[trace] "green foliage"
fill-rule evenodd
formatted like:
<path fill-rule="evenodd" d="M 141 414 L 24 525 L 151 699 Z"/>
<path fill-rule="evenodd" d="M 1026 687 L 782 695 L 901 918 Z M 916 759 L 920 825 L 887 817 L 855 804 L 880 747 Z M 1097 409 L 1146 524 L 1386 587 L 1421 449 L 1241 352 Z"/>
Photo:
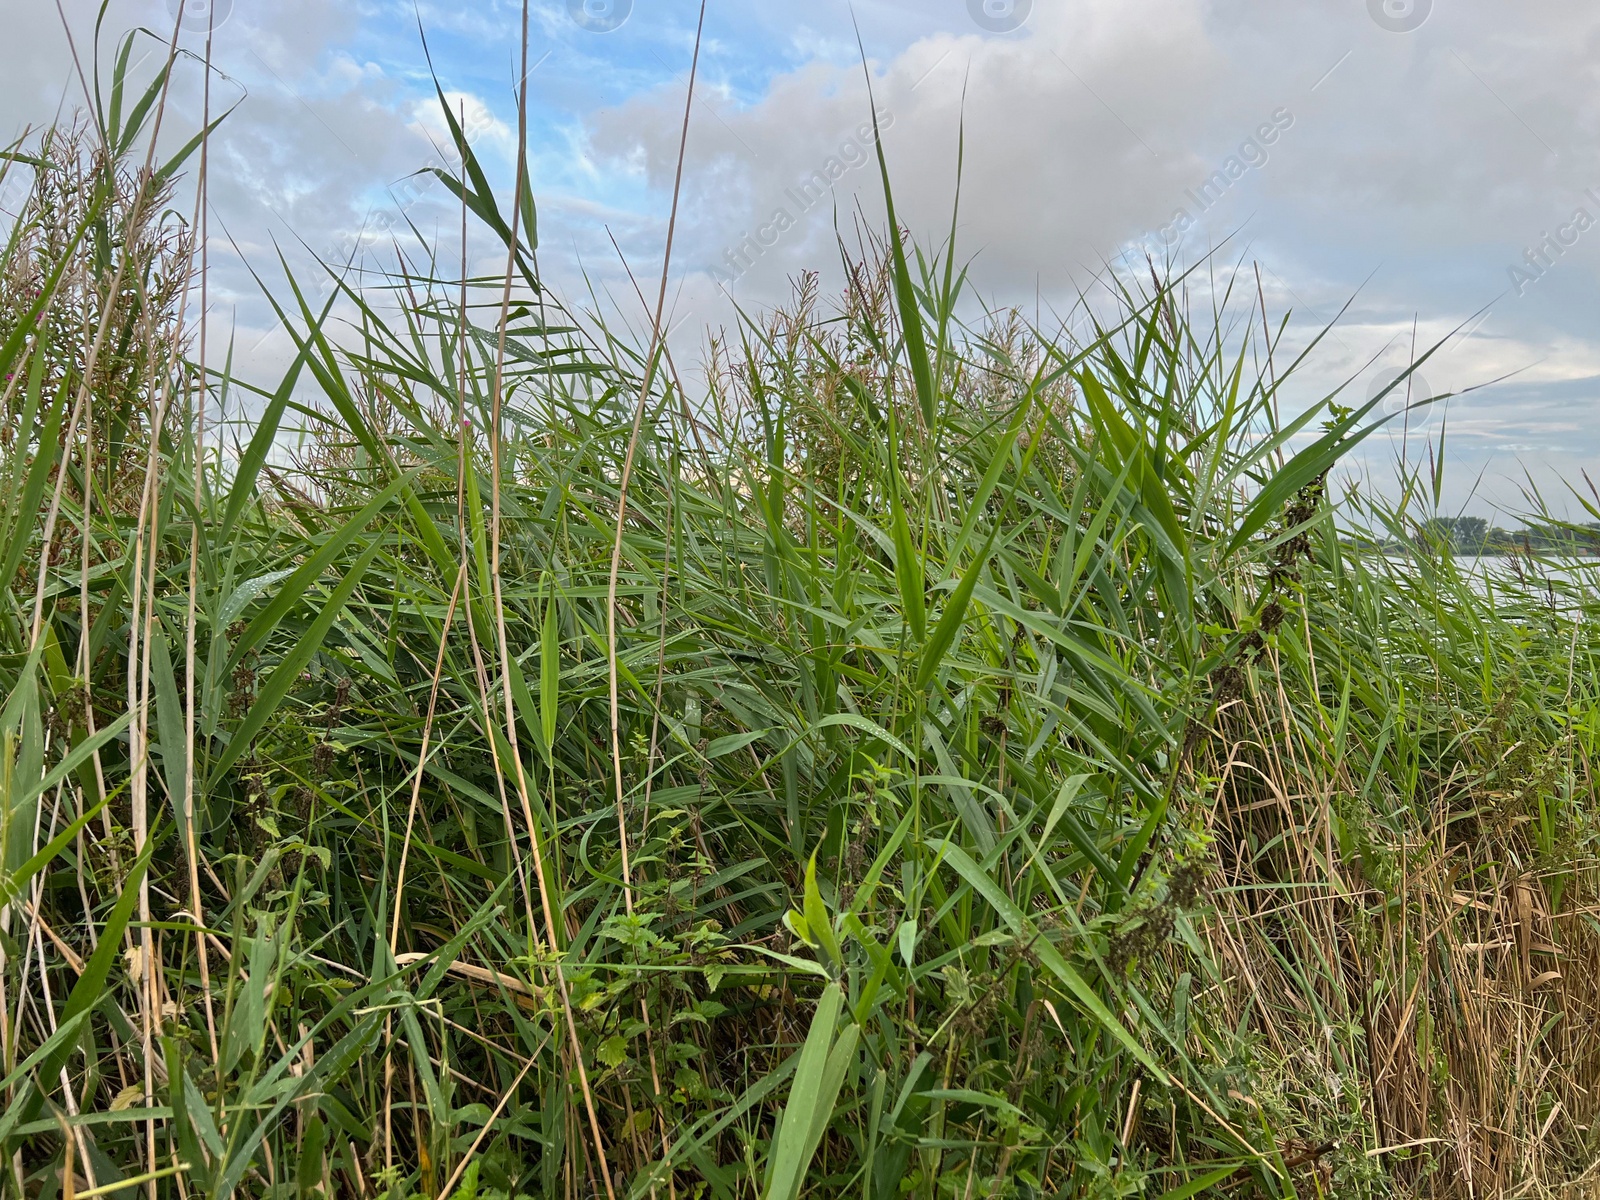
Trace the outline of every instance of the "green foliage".
<path fill-rule="evenodd" d="M 1287 370 L 1221 314 L 1209 329 L 1180 318 L 1183 281 L 1126 291 L 1087 340 L 1053 339 L 967 304 L 952 260 L 918 253 L 895 227 L 832 315 L 803 281 L 794 308 L 746 324 L 736 360 L 714 351 L 703 395 L 653 381 L 627 496 L 616 621 L 624 798 L 613 802 L 606 593 L 641 353 L 536 286 L 528 204 L 506 326 L 483 322 L 506 283 L 406 274 L 386 293 L 337 292 L 358 318 L 340 337 L 297 278 L 273 292 L 298 354 L 275 386 L 197 373 L 173 309 L 109 392 L 56 324 L 3 344 L 29 419 L 5 451 L 9 565 L 0 626 L 6 866 L 4 1188 L 55 1196 L 68 1162 L 93 1186 L 150 1175 L 165 1194 L 427 1196 L 957 1197 L 1446 1194 L 1484 1164 L 1429 1149 L 1450 1130 L 1469 1023 L 1453 923 L 1473 902 L 1518 917 L 1526 960 L 1593 889 L 1594 581 L 1459 577 L 1450 562 L 1362 555 L 1406 526 L 1409 510 L 1326 499 L 1328 473 L 1369 430 L 1370 412 L 1327 401 L 1277 422 Z M 1541 1123 L 1548 1180 L 1585 1162 L 1587 1113 L 1576 1073 L 1516 1091 L 1513 1139 Z M 194 431 L 202 387 L 253 396 L 254 428 Z M 1529 1053 L 1577 1062 L 1596 1048 L 1548 1007 Z M 486 179 L 459 138 L 468 165 L 451 193 L 509 242 Z M 125 155 L 152 104 L 121 112 L 123 53 L 104 126 Z M 90 438 L 105 405 L 123 414 L 114 458 Z M 1517 976 L 1518 1006 L 1560 1004 L 1531 972 Z M 97 244 L 91 205 L 60 253 Z M 1419 892 L 1424 845 L 1440 870 Z M 298 433 L 296 462 L 269 465 Z"/>

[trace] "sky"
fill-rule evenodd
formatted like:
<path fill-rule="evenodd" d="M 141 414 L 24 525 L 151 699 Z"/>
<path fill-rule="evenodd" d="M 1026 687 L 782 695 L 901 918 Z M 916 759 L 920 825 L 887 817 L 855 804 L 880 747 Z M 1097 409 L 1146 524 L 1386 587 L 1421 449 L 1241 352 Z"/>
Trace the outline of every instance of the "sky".
<path fill-rule="evenodd" d="M 874 101 L 901 222 L 929 246 L 949 233 L 963 131 L 957 246 L 979 300 L 1049 322 L 1083 297 L 1102 304 L 1106 268 L 1157 259 L 1224 275 L 1242 265 L 1296 348 L 1334 322 L 1303 370 L 1293 399 L 1306 403 L 1341 387 L 1357 402 L 1435 344 L 1419 374 L 1428 394 L 1460 393 L 1369 442 L 1361 467 L 1378 487 L 1446 425 L 1446 506 L 1485 515 L 1519 512 L 1530 481 L 1561 511 L 1569 482 L 1586 492 L 1600 437 L 1600 7 L 1581 0 L 791 0 L 708 0 L 686 150 L 669 300 L 674 343 L 697 346 L 736 310 L 784 302 L 804 268 L 838 279 L 837 229 L 882 222 L 881 188 L 870 158 Z M 418 172 L 441 161 L 440 88 L 494 177 L 509 183 L 516 152 L 521 0 L 109 0 L 101 55 L 130 29 L 145 73 L 159 62 L 176 16 L 183 48 L 198 55 L 213 28 L 212 111 L 234 106 L 212 141 L 212 319 L 234 328 L 240 369 L 270 379 L 290 347 L 255 279 L 281 288 L 284 268 L 309 276 L 317 258 L 381 257 L 394 232 L 414 227 L 456 256 L 458 210 Z M 659 279 L 699 6 L 694 0 L 535 0 L 530 7 L 527 152 L 538 211 L 541 270 L 563 296 L 649 328 L 628 277 Z M 62 16 L 86 71 L 91 71 L 97 2 L 0 0 L 12 52 L 0 84 L 0 135 L 16 136 L 84 105 Z M 186 138 L 202 121 L 202 62 L 181 60 L 166 135 Z M 491 244 L 470 242 L 474 268 L 499 271 Z"/>

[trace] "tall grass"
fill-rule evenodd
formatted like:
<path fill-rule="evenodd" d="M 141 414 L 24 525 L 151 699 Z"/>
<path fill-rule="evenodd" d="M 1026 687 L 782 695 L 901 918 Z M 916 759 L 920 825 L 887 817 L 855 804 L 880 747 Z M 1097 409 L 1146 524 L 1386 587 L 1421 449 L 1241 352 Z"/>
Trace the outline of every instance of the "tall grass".
<path fill-rule="evenodd" d="M 1247 295 L 1195 314 L 1183 281 L 1126 281 L 1085 338 L 1050 336 L 1006 312 L 972 323 L 954 250 L 917 251 L 896 227 L 849 259 L 836 303 L 804 276 L 791 302 L 713 344 L 700 386 L 539 285 L 531 193 L 505 213 L 458 132 L 462 208 L 507 242 L 511 280 L 459 278 L 445 246 L 365 291 L 288 277 L 267 289 L 298 351 L 283 379 L 265 386 L 195 362 L 185 319 L 196 241 L 164 197 L 180 163 L 139 167 L 166 76 L 123 116 L 125 54 L 85 131 L 11 153 L 36 187 L 6 246 L 0 314 L 6 414 L 0 737 L 5 873 L 1 1139 L 8 1195 L 669 1197 L 1316 1196 L 1582 1194 L 1595 1153 L 1597 1002 L 1594 581 L 1582 567 L 1470 578 L 1451 561 L 1362 553 L 1432 516 L 1438 480 L 1407 478 L 1403 504 L 1327 495 L 1328 475 L 1374 423 L 1333 398 L 1280 422 L 1278 395 L 1296 371 Z"/>

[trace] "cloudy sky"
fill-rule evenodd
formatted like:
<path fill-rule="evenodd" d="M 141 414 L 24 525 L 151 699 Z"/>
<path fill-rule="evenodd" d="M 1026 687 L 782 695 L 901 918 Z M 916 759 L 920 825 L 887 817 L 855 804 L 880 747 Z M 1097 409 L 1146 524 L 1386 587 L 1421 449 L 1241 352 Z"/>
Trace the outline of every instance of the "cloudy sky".
<path fill-rule="evenodd" d="M 795 271 L 836 265 L 834 219 L 878 221 L 882 208 L 860 127 L 871 116 L 855 31 L 866 51 L 902 222 L 931 242 L 949 227 L 960 120 L 967 131 L 958 241 L 983 299 L 1045 315 L 1068 311 L 1111 263 L 1142 261 L 1145 251 L 1191 265 L 1226 240 L 1214 263 L 1259 265 L 1268 307 L 1303 340 L 1349 305 L 1302 379 L 1302 398 L 1346 382 L 1356 400 L 1420 349 L 1450 339 L 1421 372 L 1431 392 L 1474 390 L 1448 404 L 1450 502 L 1474 512 L 1516 508 L 1528 476 L 1555 498 L 1600 452 L 1600 276 L 1600 6 L 1577 0 L 764 0 L 709 0 L 674 267 L 672 320 L 679 342 L 729 318 L 730 306 L 781 302 Z M 214 5 L 214 104 L 238 103 L 214 141 L 213 221 L 239 249 L 216 251 L 215 317 L 235 324 L 246 368 L 270 373 L 285 347 L 242 262 L 276 280 L 278 247 L 298 271 L 363 243 L 373 254 L 407 221 L 453 247 L 455 214 L 442 192 L 406 181 L 433 160 L 442 127 L 429 64 L 488 165 L 506 179 L 515 157 L 519 0 L 185 0 L 183 46 L 198 51 Z M 531 16 L 528 137 L 544 271 L 576 302 L 593 293 L 644 325 L 616 247 L 640 277 L 658 276 L 698 5 L 692 0 L 535 0 Z M 0 0 L 12 46 L 0 88 L 0 133 L 14 136 L 83 104 L 61 18 L 51 0 Z M 169 29 L 180 0 L 111 0 L 107 38 L 139 26 Z M 200 122 L 200 64 L 186 61 L 173 100 L 172 135 Z M 87 69 L 96 2 L 61 0 Z M 1374 479 L 1390 476 L 1399 435 L 1368 453 Z M 162 52 L 154 37 L 136 33 L 138 55 Z"/>

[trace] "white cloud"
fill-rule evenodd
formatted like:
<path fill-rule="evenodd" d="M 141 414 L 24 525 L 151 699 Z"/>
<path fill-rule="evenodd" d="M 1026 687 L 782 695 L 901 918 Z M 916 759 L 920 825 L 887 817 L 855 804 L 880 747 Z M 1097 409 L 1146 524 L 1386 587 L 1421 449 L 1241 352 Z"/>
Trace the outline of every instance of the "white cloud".
<path fill-rule="evenodd" d="M 950 223 L 958 121 L 967 134 L 959 239 L 981 293 L 1004 302 L 1064 306 L 1126 248 L 1162 245 L 1158 232 L 1180 206 L 1200 216 L 1191 195 L 1275 111 L 1293 115 L 1270 154 L 1233 181 L 1180 248 L 1188 262 L 1231 233 L 1242 236 L 1223 256 L 1260 260 L 1271 310 L 1296 309 L 1306 336 L 1360 289 L 1360 302 L 1324 345 L 1304 386 L 1306 399 L 1406 358 L 1415 319 L 1419 348 L 1446 337 L 1493 301 L 1488 320 L 1471 337 L 1448 342 L 1429 366 L 1440 388 L 1461 389 L 1511 374 L 1513 379 L 1452 403 L 1452 413 L 1471 414 L 1477 442 L 1520 425 L 1522 405 L 1550 407 L 1540 444 L 1600 452 L 1591 422 L 1572 419 L 1600 394 L 1600 344 L 1593 332 L 1600 233 L 1581 240 L 1524 296 L 1507 295 L 1507 267 L 1570 214 L 1600 182 L 1600 90 L 1594 88 L 1600 9 L 1566 0 L 1512 13 L 1490 0 L 1442 2 L 1419 30 L 1398 34 L 1376 27 L 1362 5 L 1322 0 L 1282 7 L 1241 0 L 1084 0 L 1072 4 L 1040 2 L 1022 35 L 992 38 L 954 29 L 925 34 L 872 66 L 876 102 L 893 120 L 885 138 L 900 219 L 927 243 L 941 240 Z M 844 222 L 859 208 L 875 223 L 882 211 L 875 169 L 843 172 L 831 200 L 798 212 L 786 192 L 828 160 L 868 111 L 863 75 L 808 23 L 802 45 L 814 59 L 777 75 L 753 104 L 695 112 L 677 259 L 686 275 L 683 307 L 714 321 L 727 317 L 710 272 L 785 207 L 794 220 L 731 286 L 744 304 L 783 300 L 789 274 L 833 261 L 833 199 Z M 663 209 L 676 159 L 682 94 L 674 84 L 590 117 L 590 154 L 616 172 L 645 172 Z M 627 247 L 646 262 L 659 255 L 659 243 Z"/>
<path fill-rule="evenodd" d="M 458 91 L 444 91 L 444 98 L 470 146 L 492 145 L 500 152 L 514 157 L 516 144 L 515 130 L 496 116 L 485 101 L 475 95 Z M 431 96 L 414 100 L 410 106 L 411 119 L 410 127 L 429 145 L 453 154 L 453 139 L 437 98 Z"/>
<path fill-rule="evenodd" d="M 1295 310 L 1294 345 L 1358 295 L 1302 385 L 1305 400 L 1354 375 L 1356 391 L 1418 346 L 1431 345 L 1494 303 L 1470 337 L 1450 341 L 1425 369 L 1431 383 L 1451 391 L 1509 374 L 1511 379 L 1451 403 L 1451 420 L 1482 466 L 1503 446 L 1563 446 L 1541 462 L 1600 452 L 1585 415 L 1600 393 L 1600 232 L 1586 235 L 1519 296 L 1508 292 L 1507 269 L 1600 185 L 1600 89 L 1595 88 L 1600 11 L 1580 0 L 1509 9 L 1497 0 L 1436 0 L 1429 20 L 1410 34 L 1380 30 L 1357 0 L 1036 0 L 1026 29 L 998 38 L 977 30 L 961 1 L 859 0 L 900 218 L 927 244 L 949 230 L 959 124 L 966 133 L 959 244 L 981 296 L 1063 312 L 1108 260 L 1152 246 L 1180 206 L 1198 221 L 1178 250 L 1187 263 L 1232 233 L 1214 274 L 1225 283 L 1235 261 L 1258 261 L 1270 311 Z M 412 20 L 409 5 L 239 0 L 217 38 L 217 66 L 249 93 L 214 143 L 213 205 L 253 264 L 273 269 L 275 236 L 304 265 L 294 234 L 321 252 L 357 231 L 448 225 L 442 194 L 391 190 L 448 142 L 419 55 L 374 50 L 356 35 L 378 21 L 397 48 Z M 786 209 L 790 221 L 731 286 L 741 303 L 784 300 L 792 272 L 836 262 L 834 211 L 848 238 L 858 209 L 875 228 L 883 211 L 874 162 L 856 162 L 868 105 L 849 15 L 840 0 L 771 0 L 762 6 L 711 8 L 675 250 L 683 335 L 731 315 L 710 271 Z M 580 267 L 621 296 L 632 296 L 606 235 L 612 231 L 641 278 L 658 271 L 682 117 L 685 26 L 674 19 L 649 46 L 636 39 L 665 17 L 640 9 L 622 31 L 600 37 L 574 29 L 562 0 L 537 4 L 534 41 L 559 56 L 535 78 L 533 119 L 546 136 L 533 161 L 548 273 L 581 295 Z M 0 129 L 49 119 L 62 95 L 80 102 L 53 5 L 28 3 L 8 14 L 8 33 L 32 52 L 14 55 L 0 83 Z M 428 2 L 420 12 L 438 55 L 448 37 L 501 68 L 512 59 L 516 4 L 449 6 Z M 448 84 L 493 160 L 515 151 L 505 98 L 469 71 Z M 1279 109 L 1294 117 L 1275 144 L 1200 212 L 1190 194 Z M 223 261 L 216 292 L 239 301 L 244 324 L 269 326 L 248 275 Z M 798 206 L 790 193 L 833 159 L 844 165 L 827 200 Z M 175 95 L 174 137 L 198 120 L 198 74 L 190 63 Z M 571 100 L 574 76 L 632 97 L 598 111 Z M 153 26 L 166 18 L 166 0 L 130 0 L 113 15 Z M 71 5 L 83 51 L 93 4 Z M 762 31 L 770 58 L 750 67 Z M 218 97 L 239 94 L 219 76 Z"/>

